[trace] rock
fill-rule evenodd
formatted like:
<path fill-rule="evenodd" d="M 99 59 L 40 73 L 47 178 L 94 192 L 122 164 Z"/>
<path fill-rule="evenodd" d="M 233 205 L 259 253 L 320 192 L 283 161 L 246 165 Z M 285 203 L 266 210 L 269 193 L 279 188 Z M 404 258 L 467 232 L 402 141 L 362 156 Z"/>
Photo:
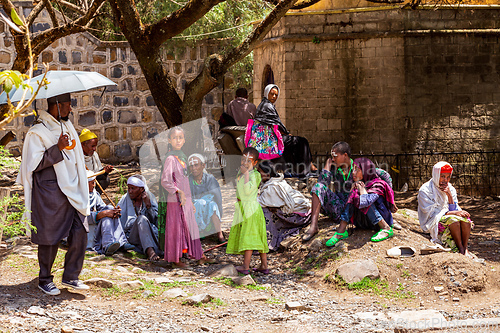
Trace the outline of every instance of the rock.
<path fill-rule="evenodd" d="M 213 272 L 208 276 L 213 277 L 233 277 L 238 276 L 238 273 L 234 265 L 230 264 L 229 264 Z"/>
<path fill-rule="evenodd" d="M 137 274 L 142 274 L 146 272 L 142 269 L 138 267 L 134 267 L 131 271 L 132 273 Z"/>
<path fill-rule="evenodd" d="M 206 332 L 210 332 L 212 330 L 209 328 L 204 326 L 200 326 L 200 328 L 201 330 Z"/>
<path fill-rule="evenodd" d="M 455 297 L 451 300 L 453 300 L 453 302 L 458 302 L 461 300 L 457 297 Z"/>
<path fill-rule="evenodd" d="M 304 307 L 301 303 L 293 301 L 292 301 L 285 303 L 285 309 L 291 311 L 291 310 L 295 310 L 300 311 L 305 310 L 305 305 Z"/>
<path fill-rule="evenodd" d="M 62 326 L 61 331 L 61 333 L 73 333 L 74 331 L 72 327 L 68 326 Z"/>
<path fill-rule="evenodd" d="M 442 286 L 434 286 L 434 290 L 437 292 L 440 292 L 444 290 L 444 287 Z"/>
<path fill-rule="evenodd" d="M 92 278 L 84 281 L 86 285 L 87 284 L 90 285 L 94 285 L 101 288 L 112 288 L 114 284 L 112 281 L 102 278 L 96 277 L 98 278 Z"/>
<path fill-rule="evenodd" d="M 100 255 L 86 259 L 89 261 L 92 261 L 97 262 L 102 261 L 106 259 L 106 256 L 103 254 Z"/>
<path fill-rule="evenodd" d="M 155 282 L 155 283 L 159 284 L 166 283 L 172 283 L 175 281 L 167 277 L 158 277 L 153 279 Z"/>
<path fill-rule="evenodd" d="M 150 290 L 146 290 L 142 293 L 142 297 L 146 298 L 152 295 L 154 295 L 154 292 Z"/>
<path fill-rule="evenodd" d="M 113 274 L 112 270 L 111 270 L 107 268 L 98 267 L 94 269 L 96 270 L 95 271 L 110 275 L 114 275 Z"/>
<path fill-rule="evenodd" d="M 293 247 L 293 246 L 298 240 L 298 236 L 294 237 L 290 237 L 286 239 L 280 243 L 280 246 L 286 249 Z"/>
<path fill-rule="evenodd" d="M 72 319 L 73 320 L 80 319 L 84 318 L 82 316 L 75 311 L 65 311 L 60 313 L 61 316 L 66 316 Z"/>
<path fill-rule="evenodd" d="M 123 273 L 129 273 L 129 271 L 126 267 L 120 266 L 115 266 L 115 270 L 116 270 Z"/>
<path fill-rule="evenodd" d="M 247 275 L 243 276 L 231 277 L 232 282 L 240 286 L 252 285 L 256 285 L 255 281 L 253 279 L 250 275 Z"/>
<path fill-rule="evenodd" d="M 123 289 L 137 289 L 144 286 L 144 283 L 140 281 L 136 280 L 132 281 L 126 281 L 118 284 L 118 288 L 119 287 Z"/>
<path fill-rule="evenodd" d="M 354 315 L 354 316 L 361 320 L 387 320 L 387 318 L 384 313 L 380 312 L 359 312 L 355 314 Z"/>
<path fill-rule="evenodd" d="M 424 327 L 430 329 L 434 328 L 434 327 L 438 328 L 447 327 L 442 325 L 447 325 L 447 321 L 443 315 L 439 311 L 435 310 L 419 310 L 417 311 L 405 311 L 397 313 L 389 312 L 387 315 L 389 319 L 399 323 L 411 323 L 413 327 Z"/>
<path fill-rule="evenodd" d="M 262 302 L 260 301 L 264 302 L 268 300 L 269 298 L 266 296 L 257 296 L 259 297 L 255 297 L 248 300 L 254 302 Z"/>
<path fill-rule="evenodd" d="M 205 294 L 200 294 L 188 298 L 186 299 L 185 304 L 190 305 L 195 305 L 199 303 L 206 303 L 210 302 L 213 298 L 211 295 Z"/>
<path fill-rule="evenodd" d="M 321 249 L 323 248 L 323 244 L 321 240 L 317 238 L 314 238 L 308 245 L 308 249 L 313 252 L 317 252 Z"/>
<path fill-rule="evenodd" d="M 361 281 L 363 278 L 368 277 L 372 279 L 378 278 L 380 275 L 378 268 L 373 261 L 368 259 L 369 260 L 360 260 L 348 263 L 342 265 L 337 269 L 336 274 L 340 275 L 348 284 Z"/>
<path fill-rule="evenodd" d="M 45 310 L 42 308 L 38 306 L 32 306 L 26 311 L 30 314 L 36 314 L 41 316 L 45 315 Z"/>
<path fill-rule="evenodd" d="M 171 299 L 179 297 L 186 297 L 188 296 L 187 293 L 180 288 L 174 288 L 164 292 L 162 295 L 163 298 L 167 298 Z"/>
<path fill-rule="evenodd" d="M 176 281 L 181 282 L 191 282 L 192 279 L 189 277 L 181 277 L 177 279 L 176 280 Z"/>
<path fill-rule="evenodd" d="M 439 296 L 443 296 L 448 295 L 448 291 L 443 291 L 438 294 Z"/>

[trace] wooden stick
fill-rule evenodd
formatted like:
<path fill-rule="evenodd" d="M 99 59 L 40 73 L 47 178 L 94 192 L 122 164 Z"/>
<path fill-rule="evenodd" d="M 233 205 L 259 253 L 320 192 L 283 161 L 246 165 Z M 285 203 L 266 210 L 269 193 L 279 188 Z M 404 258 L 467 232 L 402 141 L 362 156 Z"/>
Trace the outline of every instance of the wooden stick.
<path fill-rule="evenodd" d="M 205 253 L 220 247 L 226 245 L 228 242 L 227 241 L 223 243 L 215 246 L 204 251 L 204 253 Z"/>
<path fill-rule="evenodd" d="M 97 180 L 95 180 L 95 182 L 98 186 L 102 192 L 110 202 L 116 210 L 117 206 L 114 203 L 109 197 L 102 187 L 101 186 Z"/>
<path fill-rule="evenodd" d="M 95 173 L 92 175 L 87 178 L 95 177 L 99 176 L 105 173 L 106 172 L 104 169 L 100 171 L 96 173 Z"/>

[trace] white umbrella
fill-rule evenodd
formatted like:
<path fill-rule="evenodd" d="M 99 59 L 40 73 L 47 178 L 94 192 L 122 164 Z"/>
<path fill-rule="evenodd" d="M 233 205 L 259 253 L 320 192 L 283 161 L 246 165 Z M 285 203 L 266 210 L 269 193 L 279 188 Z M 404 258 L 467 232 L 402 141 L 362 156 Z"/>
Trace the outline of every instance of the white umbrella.
<path fill-rule="evenodd" d="M 101 87 L 110 86 L 116 86 L 117 84 L 104 76 L 96 72 L 76 71 L 61 71 L 53 70 L 47 72 L 46 78 L 49 82 L 49 84 L 41 88 L 36 97 L 36 99 L 45 99 L 67 93 L 78 92 Z M 17 89 L 13 88 L 9 94 L 11 102 L 19 102 L 22 98 L 24 91 L 21 86 Z M 31 79 L 29 84 L 35 92 L 38 87 L 38 81 L 42 81 L 43 73 Z M 7 96 L 4 91 L 0 96 L 0 104 L 7 104 Z M 27 89 L 25 100 L 31 99 L 31 93 L 29 89 Z M 23 82 L 27 83 L 27 80 Z"/>

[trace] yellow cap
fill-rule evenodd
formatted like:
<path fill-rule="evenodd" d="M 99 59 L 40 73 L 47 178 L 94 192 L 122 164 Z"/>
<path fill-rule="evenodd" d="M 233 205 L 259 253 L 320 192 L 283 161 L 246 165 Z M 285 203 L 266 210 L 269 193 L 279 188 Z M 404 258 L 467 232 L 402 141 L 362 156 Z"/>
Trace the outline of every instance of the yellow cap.
<path fill-rule="evenodd" d="M 79 137 L 80 142 L 82 143 L 89 140 L 96 138 L 97 138 L 96 134 L 92 132 L 88 129 L 84 128 L 81 132 L 80 136 Z"/>

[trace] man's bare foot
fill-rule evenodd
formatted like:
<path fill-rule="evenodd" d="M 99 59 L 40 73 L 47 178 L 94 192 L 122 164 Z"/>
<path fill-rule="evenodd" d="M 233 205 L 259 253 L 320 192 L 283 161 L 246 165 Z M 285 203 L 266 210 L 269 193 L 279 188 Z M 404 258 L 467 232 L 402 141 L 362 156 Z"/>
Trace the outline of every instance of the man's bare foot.
<path fill-rule="evenodd" d="M 148 260 L 153 261 L 158 261 L 160 259 L 158 255 L 157 255 L 152 247 L 148 247 L 150 248 L 146 249 L 146 253 L 148 258 Z"/>
<path fill-rule="evenodd" d="M 199 265 L 208 264 L 206 263 L 211 264 L 212 264 L 216 262 L 214 259 L 210 259 L 205 256 L 203 256 L 198 262 Z"/>
<path fill-rule="evenodd" d="M 305 243 L 306 242 L 312 239 L 318 232 L 318 230 L 310 230 L 310 229 L 303 235 L 302 239 Z"/>
<path fill-rule="evenodd" d="M 467 250 L 469 249 L 466 249 L 464 255 L 468 257 L 469 258 L 473 259 L 474 258 L 472 254 Z"/>

